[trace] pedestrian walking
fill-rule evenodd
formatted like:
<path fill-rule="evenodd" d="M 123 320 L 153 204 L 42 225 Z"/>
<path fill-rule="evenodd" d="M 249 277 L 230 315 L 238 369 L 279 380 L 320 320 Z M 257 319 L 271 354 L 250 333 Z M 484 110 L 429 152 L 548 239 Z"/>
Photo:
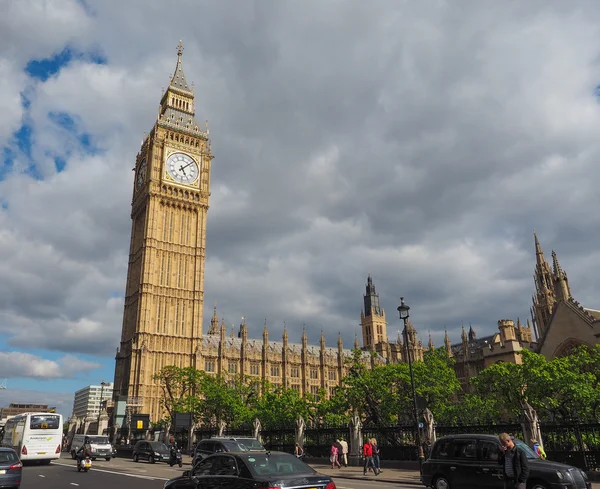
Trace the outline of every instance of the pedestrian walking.
<path fill-rule="evenodd" d="M 378 446 L 377 441 L 374 437 L 371 441 L 372 445 L 373 457 L 373 464 L 375 468 L 379 472 L 381 472 L 380 465 L 380 451 Z"/>
<path fill-rule="evenodd" d="M 337 445 L 335 441 L 334 441 L 331 446 L 330 453 L 330 461 L 332 465 L 331 467 L 332 469 L 336 466 L 341 469 L 341 465 L 339 462 L 338 458 L 339 450 Z"/>
<path fill-rule="evenodd" d="M 547 457 L 545 451 L 537 440 L 532 438 L 530 441 L 531 442 L 532 448 L 537 455 L 544 461 Z"/>
<path fill-rule="evenodd" d="M 295 445 L 294 454 L 297 458 L 301 458 L 303 456 L 304 452 L 302 447 L 297 443 Z"/>
<path fill-rule="evenodd" d="M 342 448 L 342 453 L 341 451 L 342 458 L 341 462 L 343 463 L 344 467 L 348 467 L 348 458 L 347 460 L 348 452 L 348 444 L 344 439 L 340 439 L 340 444 Z"/>
<path fill-rule="evenodd" d="M 500 433 L 499 438 L 501 446 L 501 452 L 497 462 L 503 467 L 504 481 L 504 489 L 526 489 L 527 479 L 530 471 L 528 461 L 525 452 L 516 446 L 511 436 L 506 433 Z"/>
<path fill-rule="evenodd" d="M 364 465 L 363 472 L 363 476 L 367 476 L 367 469 L 372 468 L 376 476 L 380 473 L 375 469 L 373 461 L 373 447 L 370 439 L 366 441 L 363 447 L 363 455 L 365 460 Z"/>

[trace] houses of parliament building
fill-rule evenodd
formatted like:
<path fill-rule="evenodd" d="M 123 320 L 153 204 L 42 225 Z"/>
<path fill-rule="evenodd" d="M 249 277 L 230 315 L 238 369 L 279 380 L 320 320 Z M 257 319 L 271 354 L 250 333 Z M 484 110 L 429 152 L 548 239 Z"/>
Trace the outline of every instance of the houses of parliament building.
<path fill-rule="evenodd" d="M 113 394 L 117 415 L 123 415 L 124 406 L 135 406 L 139 413 L 149 414 L 152 421 L 163 419 L 162 388 L 154 377 L 165 366 L 190 367 L 217 374 L 256 376 L 274 385 L 314 394 L 323 389 L 330 395 L 346 375 L 347 361 L 354 349 L 361 349 L 364 362 L 371 367 L 389 362 L 420 361 L 433 345 L 431 338 L 425 347 L 412 324 L 407 325 L 408 345 L 388 339 L 386 317 L 371 277 L 367 281 L 361 315 L 362 343 L 357 336 L 351 348 L 345 347 L 339 334 L 334 345 L 328 345 L 322 332 L 318 344 L 310 344 L 306 332 L 302 332 L 300 343 L 290 341 L 285 326 L 281 338 L 272 338 L 265 323 L 261 339 L 249 338 L 245 319 L 236 332 L 229 334 L 223 321 L 219 324 L 216 306 L 205 335 L 202 328 L 206 242 L 206 220 L 209 207 L 211 165 L 213 158 L 207 123 L 203 128 L 196 119 L 193 90 L 185 78 L 182 62 L 183 48 L 180 41 L 175 71 L 161 100 L 157 119 L 136 156 L 131 215 L 132 227 L 121 339 L 116 358 Z M 472 328 L 462 331 L 461 341 L 452 344 L 446 332 L 443 347 L 454 359 L 458 377 L 464 385 L 483 368 L 499 361 L 520 362 L 519 351 L 525 348 L 557 355 L 580 343 L 594 344 L 600 335 L 600 312 L 584 309 L 572 299 L 567 279 L 554 253 L 553 270 L 545 260 L 536 235 L 536 291 L 532 311 L 534 324 L 500 320 L 495 334 L 478 339 Z M 572 327 L 573 317 L 581 323 L 579 335 L 566 343 L 560 339 Z"/>

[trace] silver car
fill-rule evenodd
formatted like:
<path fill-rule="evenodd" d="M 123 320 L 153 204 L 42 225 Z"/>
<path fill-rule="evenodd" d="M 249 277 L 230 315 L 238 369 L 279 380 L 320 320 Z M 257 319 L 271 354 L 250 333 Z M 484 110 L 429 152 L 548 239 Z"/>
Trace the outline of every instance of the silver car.
<path fill-rule="evenodd" d="M 0 447 L 0 488 L 8 487 L 12 488 L 16 488 L 20 487 L 22 476 L 22 464 L 17 453 L 11 448 Z"/>

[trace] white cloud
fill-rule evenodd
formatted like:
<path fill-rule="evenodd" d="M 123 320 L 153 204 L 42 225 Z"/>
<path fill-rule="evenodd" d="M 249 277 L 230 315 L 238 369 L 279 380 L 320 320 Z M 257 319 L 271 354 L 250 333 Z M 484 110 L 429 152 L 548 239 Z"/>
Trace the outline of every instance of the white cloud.
<path fill-rule="evenodd" d="M 3 378 L 33 378 L 45 380 L 64 378 L 73 378 L 80 374 L 84 374 L 89 371 L 100 368 L 100 364 L 92 362 L 85 361 L 72 355 L 66 355 L 55 361 L 46 359 L 41 357 L 26 353 L 12 351 L 14 352 L 0 352 L 0 368 Z"/>

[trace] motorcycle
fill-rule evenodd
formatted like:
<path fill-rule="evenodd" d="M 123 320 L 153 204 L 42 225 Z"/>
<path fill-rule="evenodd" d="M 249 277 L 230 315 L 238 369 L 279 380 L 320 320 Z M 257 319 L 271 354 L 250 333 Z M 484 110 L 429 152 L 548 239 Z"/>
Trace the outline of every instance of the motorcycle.
<path fill-rule="evenodd" d="M 79 473 L 82 469 L 84 472 L 88 472 L 91 468 L 92 464 L 92 462 L 91 458 L 87 457 L 84 458 L 77 461 L 77 469 Z"/>
<path fill-rule="evenodd" d="M 170 453 L 169 464 L 171 467 L 176 464 L 180 467 L 182 467 L 182 457 L 181 450 L 179 449 L 171 448 Z"/>

